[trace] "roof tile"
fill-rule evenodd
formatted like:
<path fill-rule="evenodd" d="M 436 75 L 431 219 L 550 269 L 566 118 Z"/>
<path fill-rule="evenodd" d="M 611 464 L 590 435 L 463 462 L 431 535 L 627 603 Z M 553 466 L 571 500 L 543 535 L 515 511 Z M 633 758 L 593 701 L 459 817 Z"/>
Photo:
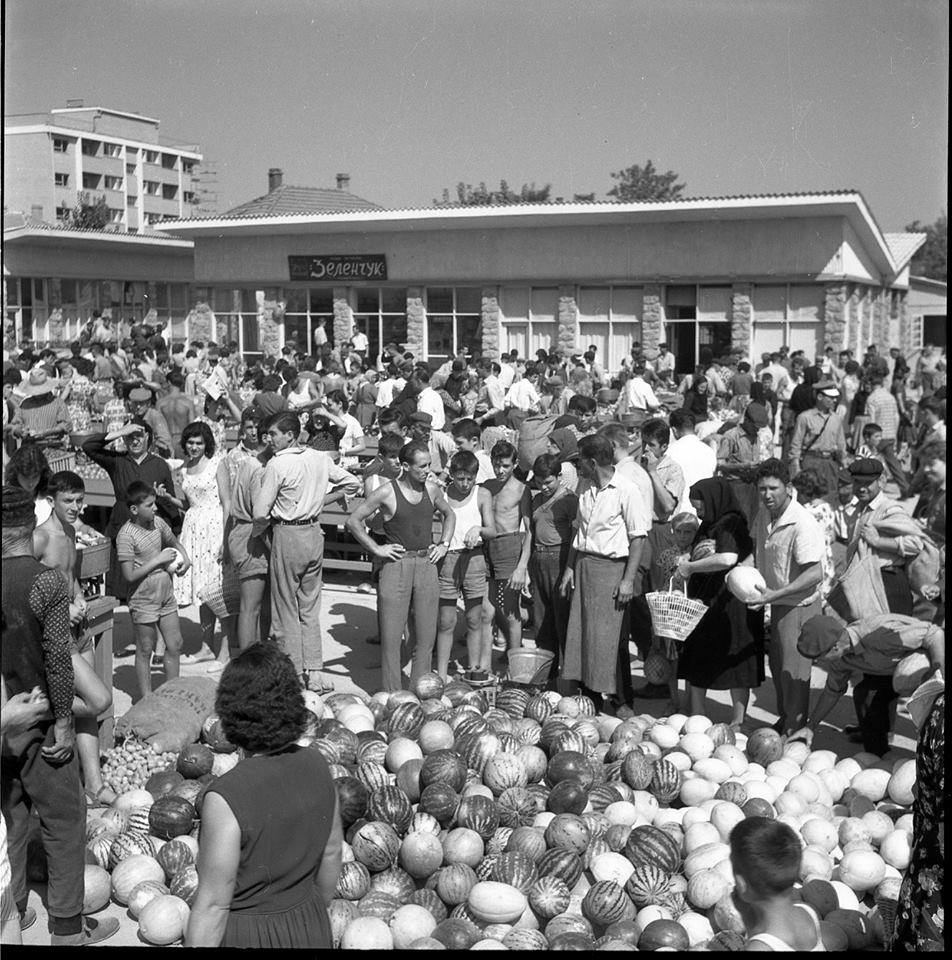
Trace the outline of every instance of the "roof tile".
<path fill-rule="evenodd" d="M 382 210 L 380 206 L 346 191 L 330 188 L 304 187 L 282 185 L 267 194 L 230 209 L 223 214 L 213 216 L 206 219 L 222 219 L 275 216 L 301 214 L 342 212 L 356 210 Z"/>

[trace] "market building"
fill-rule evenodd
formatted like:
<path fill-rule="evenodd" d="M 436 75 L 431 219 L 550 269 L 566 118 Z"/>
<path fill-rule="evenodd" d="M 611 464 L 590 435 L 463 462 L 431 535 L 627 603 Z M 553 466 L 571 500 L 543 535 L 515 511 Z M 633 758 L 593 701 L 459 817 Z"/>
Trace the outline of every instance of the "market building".
<path fill-rule="evenodd" d="M 608 202 L 386 210 L 369 205 L 351 209 L 267 211 L 257 207 L 162 225 L 171 235 L 194 242 L 194 285 L 209 292 L 208 336 L 220 328 L 236 332 L 245 353 L 277 352 L 286 341 L 309 342 L 320 319 L 337 341 L 347 340 L 358 326 L 368 334 L 373 354 L 392 341 L 437 365 L 460 348 L 493 356 L 513 348 L 530 357 L 539 349 L 579 352 L 594 344 L 607 365 L 615 368 L 636 340 L 648 348 L 667 341 L 683 371 L 691 369 L 705 346 L 718 355 L 733 349 L 755 356 L 785 344 L 813 355 L 828 345 L 861 353 L 868 344 L 901 345 L 907 353 L 918 347 L 908 314 L 909 262 L 926 235 L 883 233 L 858 191 L 833 191 L 807 194 L 686 199 L 669 202 L 613 203 Z"/>

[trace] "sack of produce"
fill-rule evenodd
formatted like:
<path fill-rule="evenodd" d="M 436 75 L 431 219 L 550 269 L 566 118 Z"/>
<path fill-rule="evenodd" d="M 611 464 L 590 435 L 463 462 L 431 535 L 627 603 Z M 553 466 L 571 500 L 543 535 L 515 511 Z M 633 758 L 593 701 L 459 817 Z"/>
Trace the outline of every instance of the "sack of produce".
<path fill-rule="evenodd" d="M 116 724 L 116 736 L 120 739 L 132 736 L 147 742 L 158 752 L 178 751 L 199 739 L 205 719 L 213 713 L 216 688 L 215 681 L 204 677 L 180 677 L 167 682 L 134 705 Z"/>

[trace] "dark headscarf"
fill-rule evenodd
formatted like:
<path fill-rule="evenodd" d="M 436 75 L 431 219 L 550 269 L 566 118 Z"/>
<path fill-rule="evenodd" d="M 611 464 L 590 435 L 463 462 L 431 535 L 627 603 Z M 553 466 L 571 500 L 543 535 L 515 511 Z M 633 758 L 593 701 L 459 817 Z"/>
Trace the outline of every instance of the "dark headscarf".
<path fill-rule="evenodd" d="M 689 491 L 689 498 L 702 501 L 704 509 L 704 516 L 694 541 L 707 538 L 714 524 L 722 520 L 729 514 L 736 514 L 740 517 L 744 516 L 736 499 L 732 484 L 724 478 L 707 478 L 699 481 L 692 485 Z"/>
<path fill-rule="evenodd" d="M 711 386 L 709 381 L 706 383 L 708 388 L 706 393 L 702 394 L 697 393 L 695 386 L 697 375 L 691 386 L 685 393 L 682 410 L 683 409 L 702 419 L 706 419 L 708 415 L 708 403 L 711 392 Z"/>
<path fill-rule="evenodd" d="M 562 427 L 554 430 L 551 434 L 549 440 L 558 448 L 560 458 L 563 462 L 572 461 L 578 459 L 578 437 L 576 431 L 568 427 Z"/>

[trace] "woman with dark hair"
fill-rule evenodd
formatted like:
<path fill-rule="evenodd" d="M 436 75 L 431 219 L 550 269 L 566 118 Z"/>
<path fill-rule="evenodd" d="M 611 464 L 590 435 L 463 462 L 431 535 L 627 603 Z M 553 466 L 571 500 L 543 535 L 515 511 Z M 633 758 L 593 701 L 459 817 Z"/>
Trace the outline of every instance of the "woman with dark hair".
<path fill-rule="evenodd" d="M 52 512 L 50 504 L 44 495 L 45 490 L 52 474 L 49 464 L 44 452 L 35 442 L 25 441 L 12 455 L 6 467 L 4 479 L 5 483 L 25 490 L 34 497 L 37 526 L 48 520 Z"/>
<path fill-rule="evenodd" d="M 711 394 L 710 382 L 699 369 L 694 375 L 690 387 L 685 391 L 682 408 L 695 416 L 696 421 L 706 420 L 708 416 L 708 405 Z"/>
<path fill-rule="evenodd" d="M 724 478 L 710 478 L 695 483 L 689 490 L 690 501 L 701 521 L 692 545 L 691 559 L 679 562 L 678 573 L 687 580 L 688 595 L 706 604 L 709 609 L 686 640 L 679 659 L 678 676 L 688 682 L 689 714 L 705 714 L 704 700 L 707 689 L 730 689 L 733 711 L 731 726 L 736 730 L 744 723 L 751 689 L 759 686 L 765 680 L 763 611 L 750 609 L 729 591 L 725 581 L 729 571 L 752 556 L 754 548 L 746 520 L 735 498 L 731 483 Z"/>
<path fill-rule="evenodd" d="M 185 937 L 187 947 L 301 948 L 330 949 L 332 945 L 327 906 L 334 898 L 341 865 L 343 835 L 335 788 L 326 762 L 318 750 L 301 747 L 297 742 L 304 734 L 308 716 L 295 666 L 273 642 L 266 641 L 250 646 L 227 665 L 220 680 L 215 707 L 228 740 L 246 752 L 246 758 L 210 785 L 203 801 L 198 870 L 199 882 Z"/>
<path fill-rule="evenodd" d="M 561 485 L 565 487 L 568 491 L 574 493 L 578 485 L 578 473 L 575 465 L 578 460 L 578 433 L 571 427 L 560 427 L 553 430 L 549 438 L 548 453 L 559 458 L 561 464 L 559 477 Z"/>
<path fill-rule="evenodd" d="M 223 501 L 227 502 L 230 491 L 222 489 L 223 478 L 218 476 L 218 467 L 221 459 L 210 426 L 201 419 L 186 425 L 182 432 L 181 445 L 185 460 L 180 476 L 182 499 L 167 495 L 164 487 L 156 491 L 185 513 L 180 539 L 193 565 L 183 576 L 176 578 L 175 593 L 179 606 L 199 605 L 202 640 L 201 649 L 195 654 L 181 656 L 181 662 L 186 664 L 213 661 L 220 655 L 221 660 L 208 671 L 217 673 L 227 661 L 228 648 L 219 640 L 219 651 L 213 649 L 216 615 L 202 600 L 203 592 L 211 590 L 223 582 L 223 553 L 225 514 Z M 234 631 L 235 621 L 232 615 L 223 620 L 223 628 L 230 639 Z"/>

